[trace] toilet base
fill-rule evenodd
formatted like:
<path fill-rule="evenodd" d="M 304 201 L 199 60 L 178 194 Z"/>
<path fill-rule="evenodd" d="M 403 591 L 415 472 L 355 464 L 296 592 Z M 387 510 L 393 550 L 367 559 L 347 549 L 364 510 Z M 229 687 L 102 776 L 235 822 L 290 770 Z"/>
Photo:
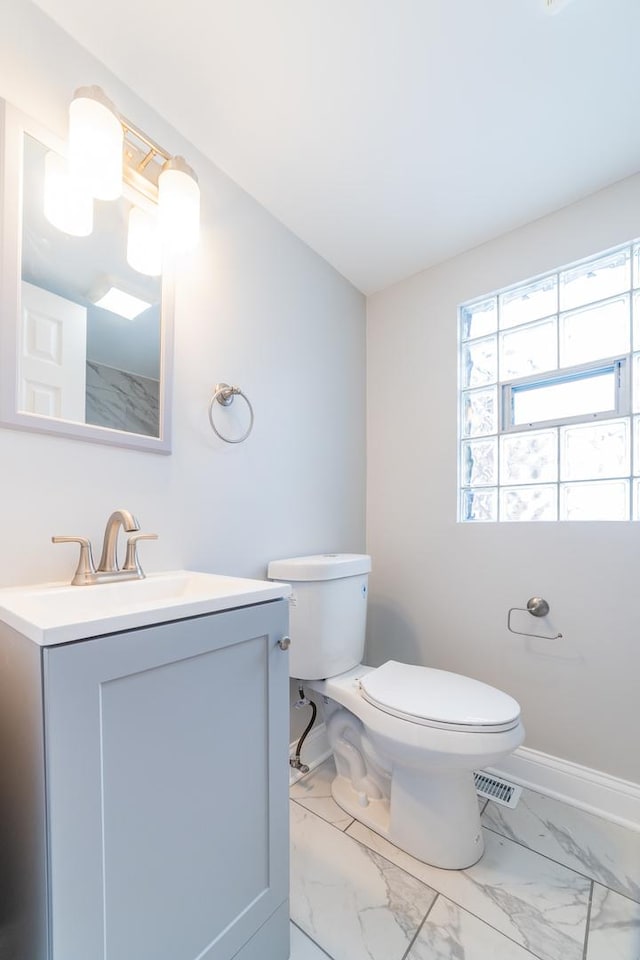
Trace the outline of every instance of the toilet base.
<path fill-rule="evenodd" d="M 348 777 L 337 775 L 332 784 L 332 795 L 337 804 L 351 816 L 415 858 L 434 866 L 446 869 L 463 869 L 476 863 L 482 856 L 484 847 L 479 808 L 472 771 L 434 769 L 419 771 L 407 768 L 393 770 L 390 798 L 368 799 L 365 794 L 357 791 Z"/>

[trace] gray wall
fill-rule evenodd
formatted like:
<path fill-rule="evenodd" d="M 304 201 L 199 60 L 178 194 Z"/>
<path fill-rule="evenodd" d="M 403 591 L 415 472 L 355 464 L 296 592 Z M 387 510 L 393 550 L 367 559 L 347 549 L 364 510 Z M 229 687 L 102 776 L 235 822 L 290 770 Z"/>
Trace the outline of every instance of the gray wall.
<path fill-rule="evenodd" d="M 0 0 L 0 95 L 60 134 L 66 134 L 66 110 L 76 86 L 100 83 L 121 111 L 171 151 L 186 155 L 198 173 L 202 190 L 202 241 L 196 254 L 178 278 L 176 291 L 174 421 L 173 454 L 170 458 L 0 428 L 0 459 L 2 463 L 2 550 L 0 554 L 0 585 L 70 579 L 77 561 L 74 549 L 49 543 L 54 533 L 84 534 L 99 544 L 107 516 L 116 506 L 128 507 L 138 515 L 145 530 L 159 533 L 160 540 L 143 545 L 142 562 L 148 571 L 186 567 L 227 574 L 263 577 L 269 559 L 327 550 L 361 551 L 364 547 L 365 416 L 365 303 L 362 295 L 195 150 L 82 49 L 25 0 Z M 228 447 L 216 438 L 208 425 L 207 406 L 214 384 L 222 380 L 242 385 L 255 407 L 254 433 L 245 444 Z"/>
<path fill-rule="evenodd" d="M 569 523 L 457 524 L 457 304 L 607 248 L 640 235 L 640 175 L 616 185 L 371 297 L 368 303 L 368 547 L 373 556 L 368 657 L 373 664 L 390 657 L 469 674 L 512 693 L 522 705 L 528 747 L 640 783 L 637 707 L 640 649 L 638 641 L 638 578 L 640 574 L 640 523 Z M 551 626 L 565 635 L 561 641 L 551 642 L 515 636 L 506 630 L 507 611 L 539 593 L 551 603 Z"/>

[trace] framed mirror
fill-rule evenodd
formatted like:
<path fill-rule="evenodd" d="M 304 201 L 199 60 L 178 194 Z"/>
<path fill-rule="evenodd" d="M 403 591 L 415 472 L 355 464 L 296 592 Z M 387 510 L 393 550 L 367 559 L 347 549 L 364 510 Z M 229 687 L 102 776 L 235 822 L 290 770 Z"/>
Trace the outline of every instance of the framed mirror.
<path fill-rule="evenodd" d="M 55 176 L 65 152 L 64 142 L 5 102 L 0 101 L 0 136 L 4 165 L 0 196 L 2 215 L 0 284 L 0 424 L 17 429 L 34 430 L 72 438 L 170 454 L 171 366 L 173 315 L 173 285 L 169 276 L 150 276 L 133 269 L 127 261 L 128 219 L 132 207 L 151 213 L 154 202 L 127 184 L 118 201 L 93 201 L 93 223 L 78 229 L 87 235 L 73 235 L 57 226 Z"/>

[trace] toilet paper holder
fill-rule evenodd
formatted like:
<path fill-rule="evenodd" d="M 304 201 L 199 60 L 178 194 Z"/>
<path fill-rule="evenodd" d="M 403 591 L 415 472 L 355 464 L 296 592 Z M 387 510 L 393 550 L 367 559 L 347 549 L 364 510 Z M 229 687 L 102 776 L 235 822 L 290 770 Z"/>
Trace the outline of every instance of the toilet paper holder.
<path fill-rule="evenodd" d="M 550 607 L 547 601 L 543 597 L 535 596 L 529 599 L 525 608 L 513 607 L 509 609 L 507 619 L 507 627 L 509 631 L 515 634 L 549 640 L 555 640 L 563 637 L 562 633 L 558 632 L 555 636 L 550 636 L 516 630 L 511 625 L 511 616 L 514 611 L 527 612 L 536 618 L 546 617 L 550 611 Z"/>

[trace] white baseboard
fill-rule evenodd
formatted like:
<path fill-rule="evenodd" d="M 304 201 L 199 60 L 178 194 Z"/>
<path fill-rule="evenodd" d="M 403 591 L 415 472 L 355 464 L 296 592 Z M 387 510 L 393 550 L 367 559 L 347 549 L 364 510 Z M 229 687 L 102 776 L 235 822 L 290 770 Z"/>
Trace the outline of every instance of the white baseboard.
<path fill-rule="evenodd" d="M 564 801 L 578 808 L 629 828 L 640 831 L 640 784 L 629 782 L 572 762 L 525 747 L 520 747 L 497 767 L 488 769 L 536 792 Z"/>
<path fill-rule="evenodd" d="M 640 784 L 629 782 L 572 762 L 525 747 L 520 747 L 497 767 L 487 768 L 492 772 L 544 795 L 558 799 L 585 811 L 640 832 Z M 320 723 L 311 732 L 305 741 L 302 751 L 303 762 L 313 769 L 325 760 L 331 753 L 324 723 Z M 303 774 L 291 769 L 291 783 L 295 782 Z M 296 746 L 294 741 L 290 746 L 290 755 L 294 755 Z"/>
<path fill-rule="evenodd" d="M 331 751 L 328 740 L 325 723 L 323 722 L 316 725 L 305 740 L 301 752 L 301 760 L 312 770 L 318 766 L 331 755 Z M 290 784 L 296 783 L 304 774 L 290 767 Z M 294 741 L 289 746 L 289 756 L 294 756 L 298 741 Z"/>

